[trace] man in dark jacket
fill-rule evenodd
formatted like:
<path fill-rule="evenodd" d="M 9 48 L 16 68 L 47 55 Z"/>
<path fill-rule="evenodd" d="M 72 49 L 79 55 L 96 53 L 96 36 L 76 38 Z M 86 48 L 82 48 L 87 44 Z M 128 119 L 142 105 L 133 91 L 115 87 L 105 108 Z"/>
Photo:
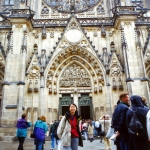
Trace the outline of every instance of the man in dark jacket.
<path fill-rule="evenodd" d="M 142 103 L 142 98 L 140 96 L 134 95 L 133 96 L 132 95 L 130 99 L 131 101 L 131 105 L 132 107 L 127 112 L 126 118 L 127 122 L 127 126 L 129 127 L 130 122 L 133 115 L 133 112 L 131 111 L 137 111 L 135 112 L 137 117 L 142 125 L 143 129 L 141 134 L 137 135 L 134 135 L 130 134 L 129 141 L 130 141 L 129 144 L 129 150 L 150 150 L 148 142 L 148 136 L 146 126 L 146 117 L 147 113 L 149 110 L 147 107 L 146 109 Z"/>
<path fill-rule="evenodd" d="M 120 150 L 128 150 L 128 131 L 126 125 L 126 112 L 127 112 L 129 108 L 128 109 L 129 103 L 129 97 L 128 93 L 122 93 L 119 98 L 120 100 L 120 102 L 117 106 L 113 114 L 112 125 L 117 135 L 117 146 L 119 149 Z"/>

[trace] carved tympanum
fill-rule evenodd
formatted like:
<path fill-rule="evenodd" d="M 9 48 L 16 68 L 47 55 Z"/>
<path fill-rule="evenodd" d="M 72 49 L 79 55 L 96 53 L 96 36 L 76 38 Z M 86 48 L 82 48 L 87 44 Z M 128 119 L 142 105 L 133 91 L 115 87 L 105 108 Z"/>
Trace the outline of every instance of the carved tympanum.
<path fill-rule="evenodd" d="M 90 87 L 91 85 L 90 77 L 89 76 L 86 70 L 84 69 L 80 66 L 76 64 L 73 64 L 67 68 L 62 75 L 60 81 L 60 87 L 85 87 L 83 86 L 87 87 Z"/>

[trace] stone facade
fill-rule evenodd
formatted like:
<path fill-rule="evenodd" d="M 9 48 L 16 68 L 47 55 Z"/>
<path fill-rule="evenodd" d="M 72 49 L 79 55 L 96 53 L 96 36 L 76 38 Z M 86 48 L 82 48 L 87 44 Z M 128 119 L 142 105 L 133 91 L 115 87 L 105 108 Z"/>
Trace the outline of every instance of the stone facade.
<path fill-rule="evenodd" d="M 15 125 L 16 121 L 20 117 L 22 113 L 27 113 L 28 119 L 35 122 L 39 115 L 45 115 L 48 123 L 56 119 L 68 109 L 67 106 L 72 102 L 76 103 L 80 113 L 84 118 L 99 119 L 99 117 L 105 114 L 111 115 L 115 107 L 120 93 L 127 92 L 131 95 L 136 94 L 146 97 L 149 107 L 150 105 L 149 89 L 150 69 L 150 24 L 149 0 L 145 1 L 127 0 L 118 1 L 114 0 L 97 0 L 92 5 L 92 1 L 86 3 L 80 0 L 80 4 L 75 1 L 66 1 L 62 0 L 60 4 L 64 7 L 59 8 L 56 2 L 52 6 L 51 1 L 43 0 L 34 1 L 30 0 L 23 0 L 17 1 L 11 0 L 7 1 L 3 0 L 0 3 L 0 94 L 0 125 L 3 127 L 11 127 Z M 8 131 L 7 133 L 0 136 L 8 135 Z"/>

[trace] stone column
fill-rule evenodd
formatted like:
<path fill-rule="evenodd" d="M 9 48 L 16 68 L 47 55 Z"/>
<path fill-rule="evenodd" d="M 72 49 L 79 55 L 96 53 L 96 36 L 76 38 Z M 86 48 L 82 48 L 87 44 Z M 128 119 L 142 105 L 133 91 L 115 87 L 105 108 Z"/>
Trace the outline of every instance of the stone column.
<path fill-rule="evenodd" d="M 20 78 L 18 83 L 16 84 L 19 86 L 18 97 L 18 105 L 17 110 L 18 108 L 18 115 L 17 113 L 18 119 L 19 119 L 22 114 L 22 112 L 24 104 L 24 93 L 25 81 L 25 77 L 26 63 L 26 59 L 27 45 L 26 46 L 27 41 L 25 40 L 27 40 L 26 35 L 27 31 L 26 30 L 22 31 L 24 32 L 23 38 L 23 42 L 21 47 L 21 51 L 20 64 Z"/>
<path fill-rule="evenodd" d="M 46 114 L 46 108 L 45 110 L 46 106 L 46 101 L 44 97 L 44 93 L 45 89 L 44 86 L 45 88 L 44 80 L 44 76 L 43 72 L 41 72 L 40 83 L 40 103 L 39 101 L 40 114 L 39 113 L 40 116 Z"/>
<path fill-rule="evenodd" d="M 122 49 L 124 52 L 124 64 L 126 64 L 126 70 L 125 70 L 127 77 L 126 81 L 127 83 L 128 93 L 129 91 L 130 95 L 136 94 L 142 96 L 142 95 L 146 96 L 147 96 L 147 100 L 149 100 L 149 98 L 147 94 L 145 95 L 145 91 L 149 91 L 147 84 L 147 83 L 143 78 L 145 75 L 144 70 L 140 68 L 143 68 L 143 60 L 141 56 L 141 49 L 138 49 L 135 37 L 136 36 L 135 29 L 135 20 L 138 18 L 134 9 L 132 11 L 133 15 L 134 13 L 136 14 L 132 16 L 128 16 L 128 9 L 130 12 L 130 8 L 127 7 L 125 11 L 124 9 L 124 14 L 121 14 L 117 20 L 118 22 L 117 26 L 120 27 L 121 25 L 122 34 L 124 34 L 122 37 Z M 127 18 L 128 18 L 128 20 L 124 19 Z M 118 13 L 120 14 L 119 11 Z"/>
<path fill-rule="evenodd" d="M 73 96 L 74 102 L 77 106 L 77 109 L 79 105 L 78 104 L 78 93 L 76 92 L 74 92 Z"/>

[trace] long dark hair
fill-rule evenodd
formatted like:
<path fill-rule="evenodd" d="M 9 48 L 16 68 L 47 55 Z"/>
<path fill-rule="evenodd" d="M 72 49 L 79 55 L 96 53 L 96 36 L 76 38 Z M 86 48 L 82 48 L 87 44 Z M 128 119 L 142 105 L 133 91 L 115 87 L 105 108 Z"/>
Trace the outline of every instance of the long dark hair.
<path fill-rule="evenodd" d="M 70 106 L 73 105 L 76 107 L 75 116 L 78 116 L 77 105 L 73 103 L 72 102 L 69 106 L 69 110 L 70 108 Z M 70 113 L 70 110 L 69 111 Z"/>

